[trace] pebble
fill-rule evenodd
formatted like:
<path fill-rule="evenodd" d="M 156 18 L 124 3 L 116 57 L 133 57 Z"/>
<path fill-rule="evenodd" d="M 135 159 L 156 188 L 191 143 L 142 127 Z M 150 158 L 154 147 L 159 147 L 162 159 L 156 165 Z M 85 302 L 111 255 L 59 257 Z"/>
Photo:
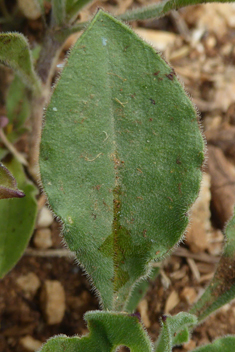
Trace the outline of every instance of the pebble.
<path fill-rule="evenodd" d="M 26 296 L 29 298 L 34 296 L 41 285 L 40 279 L 38 277 L 35 273 L 31 272 L 29 272 L 29 273 L 25 275 L 21 275 L 21 276 L 17 278 L 16 282 L 19 287 L 24 291 Z"/>
<path fill-rule="evenodd" d="M 46 228 L 52 225 L 54 219 L 52 214 L 50 210 L 45 206 L 44 206 L 39 213 L 37 221 L 37 228 Z"/>
<path fill-rule="evenodd" d="M 27 19 L 34 20 L 38 19 L 41 15 L 40 7 L 39 6 L 36 1 L 28 0 L 18 0 L 18 5 L 20 10 Z"/>
<path fill-rule="evenodd" d="M 45 249 L 50 248 L 53 244 L 51 234 L 51 230 L 48 228 L 41 228 L 43 229 L 38 229 L 35 233 L 33 239 L 33 243 L 35 247 L 41 249 Z"/>
<path fill-rule="evenodd" d="M 46 280 L 43 285 L 40 297 L 41 308 L 45 318 L 48 325 L 59 324 L 63 319 L 66 307 L 65 300 L 65 293 L 64 289 L 62 285 L 59 281 L 55 280 Z"/>
<path fill-rule="evenodd" d="M 195 302 L 197 298 L 197 294 L 196 290 L 192 287 L 184 287 L 184 288 L 181 293 L 180 296 L 182 299 L 183 300 L 189 304 L 190 305 L 191 305 Z"/>
<path fill-rule="evenodd" d="M 165 306 L 164 313 L 167 314 L 177 306 L 180 301 L 180 299 L 178 293 L 174 290 L 173 290 L 168 297 L 166 301 Z"/>
<path fill-rule="evenodd" d="M 24 348 L 26 350 L 31 352 L 37 351 L 41 348 L 43 343 L 40 341 L 35 339 L 31 336 L 30 335 L 26 335 L 20 339 L 20 343 Z"/>
<path fill-rule="evenodd" d="M 196 253 L 205 251 L 209 246 L 211 226 L 210 217 L 211 217 L 210 208 L 211 195 L 210 190 L 210 177 L 208 174 L 204 174 L 203 177 L 200 193 L 198 198 L 192 208 L 191 215 L 191 220 L 186 237 L 186 243 L 189 247 L 192 252 Z"/>

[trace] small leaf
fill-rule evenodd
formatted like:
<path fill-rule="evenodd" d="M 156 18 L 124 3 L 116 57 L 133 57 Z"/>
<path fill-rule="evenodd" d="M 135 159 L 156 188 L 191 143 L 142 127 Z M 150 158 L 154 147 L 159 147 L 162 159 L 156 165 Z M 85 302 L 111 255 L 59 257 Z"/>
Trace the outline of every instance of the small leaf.
<path fill-rule="evenodd" d="M 0 199 L 15 198 L 21 198 L 25 196 L 25 194 L 17 188 L 17 183 L 14 177 L 13 176 L 5 166 L 1 163 L 0 164 Z"/>
<path fill-rule="evenodd" d="M 79 39 L 73 49 L 56 87 L 47 110 L 45 126 L 42 135 L 40 162 L 42 181 L 52 209 L 64 221 L 64 235 L 70 249 L 76 253 L 78 259 L 92 279 L 101 296 L 104 307 L 110 310 L 124 310 L 130 295 L 131 289 L 141 277 L 147 276 L 153 260 L 160 261 L 180 239 L 188 224 L 187 211 L 196 199 L 200 185 L 204 146 L 194 108 L 172 70 L 150 45 L 141 40 L 131 29 L 100 10 L 86 31 Z"/>
<path fill-rule="evenodd" d="M 117 347 L 122 345 L 128 347 L 133 352 L 151 352 L 152 348 L 151 343 L 147 334 L 143 328 L 137 317 L 122 313 L 93 311 L 95 312 L 89 312 L 85 314 L 85 319 L 88 323 L 89 334 L 81 338 L 75 337 L 70 338 L 64 337 L 56 337 L 51 339 L 42 347 L 41 352 L 69 352 L 73 351 L 90 352 L 110 352 L 115 351 Z"/>
<path fill-rule="evenodd" d="M 128 11 L 123 14 L 118 16 L 118 19 L 125 21 L 129 21 L 142 20 L 154 18 L 159 18 L 165 15 L 172 10 L 177 10 L 183 7 L 191 5 L 195 5 L 209 3 L 213 3 L 219 1 L 217 0 L 166 0 L 159 3 L 141 7 Z M 233 0 L 228 1 L 226 0 L 220 0 L 221 3 L 233 2 Z"/>
<path fill-rule="evenodd" d="M 161 332 L 156 344 L 155 352 L 172 352 L 172 348 L 176 345 L 180 345 L 188 341 L 189 337 L 188 327 L 190 327 L 197 324 L 197 319 L 194 315 L 187 313 L 182 312 L 174 316 L 166 316 L 166 315 L 162 317 L 162 327 Z"/>
<path fill-rule="evenodd" d="M 72 21 L 76 19 L 76 17 L 81 9 L 88 4 L 94 0 L 66 0 L 66 16 L 68 21 Z"/>
<path fill-rule="evenodd" d="M 21 199 L 0 200 L 0 229 L 1 227 L 0 236 L 0 275 L 1 279 L 9 270 L 11 270 L 20 258 L 24 251 L 33 232 L 37 213 L 37 203 L 35 197 L 37 190 L 33 184 L 27 180 L 23 169 L 20 163 L 15 158 L 10 162 L 5 164 L 15 177 L 18 183 L 19 187 L 23 190 L 25 197 Z"/>
<path fill-rule="evenodd" d="M 65 4 L 66 0 L 52 0 L 52 17 L 55 25 L 60 26 L 64 24 L 65 20 Z"/>
<path fill-rule="evenodd" d="M 0 62 L 12 68 L 24 81 L 29 87 L 36 90 L 40 90 L 40 84 L 39 79 L 36 74 L 33 67 L 32 61 L 31 54 L 28 43 L 26 39 L 22 34 L 18 33 L 0 33 Z"/>
<path fill-rule="evenodd" d="M 29 117 L 30 113 L 30 106 L 27 95 L 25 86 L 21 79 L 17 76 L 16 75 L 10 86 L 8 92 L 6 100 L 7 117 L 8 117 L 10 123 L 11 123 L 14 130 L 17 130 L 23 126 L 25 121 Z"/>
<path fill-rule="evenodd" d="M 216 340 L 211 344 L 210 344 L 197 348 L 191 352 L 234 352 L 235 342 L 235 336 L 225 336 L 227 337 L 220 338 Z"/>
<path fill-rule="evenodd" d="M 232 218 L 229 222 L 225 230 L 225 234 L 226 240 L 224 251 L 216 270 L 215 274 L 212 280 L 207 288 L 204 293 L 196 303 L 190 310 L 191 313 L 197 315 L 199 322 L 205 319 L 209 315 L 224 305 L 228 303 L 235 298 L 235 213 Z"/>

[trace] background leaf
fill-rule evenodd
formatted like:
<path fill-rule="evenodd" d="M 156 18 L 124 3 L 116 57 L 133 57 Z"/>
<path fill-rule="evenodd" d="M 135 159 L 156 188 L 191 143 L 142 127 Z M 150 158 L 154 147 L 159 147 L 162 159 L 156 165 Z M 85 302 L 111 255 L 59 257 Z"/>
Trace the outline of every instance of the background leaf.
<path fill-rule="evenodd" d="M 162 1 L 158 3 L 147 6 L 140 7 L 126 12 L 125 13 L 118 16 L 116 17 L 119 19 L 125 21 L 143 20 L 148 19 L 155 18 L 159 18 L 165 15 L 172 10 L 177 10 L 183 7 L 191 5 L 203 4 L 217 2 L 219 1 L 217 0 L 165 0 L 167 1 Z M 224 3 L 233 2 L 233 0 L 228 1 L 226 0 L 220 0 L 219 2 Z"/>
<path fill-rule="evenodd" d="M 52 0 L 52 18 L 54 22 L 53 24 L 55 24 L 59 26 L 64 24 L 65 20 L 65 4 L 66 0 Z"/>
<path fill-rule="evenodd" d="M 235 341 L 235 336 L 225 336 L 227 337 L 220 338 L 216 340 L 211 344 L 204 346 L 202 346 L 192 351 L 193 352 L 232 352 L 234 351 Z"/>
<path fill-rule="evenodd" d="M 24 193 L 17 188 L 17 183 L 14 177 L 13 176 L 5 166 L 1 163 L 0 164 L 0 199 L 15 198 L 20 198 L 24 197 Z"/>
<path fill-rule="evenodd" d="M 111 310 L 122 310 L 129 297 L 131 287 L 143 276 L 147 275 L 150 263 L 154 259 L 160 261 L 179 240 L 188 223 L 187 211 L 196 198 L 200 185 L 204 146 L 195 111 L 190 101 L 177 79 L 174 72 L 154 50 L 125 25 L 100 10 L 89 27 L 76 44 L 65 67 L 48 107 L 46 121 L 42 136 L 40 164 L 42 181 L 52 209 L 64 222 L 64 235 L 71 250 L 76 252 L 78 259 L 92 279 L 101 296 L 105 308 Z"/>
<path fill-rule="evenodd" d="M 66 0 L 66 14 L 67 20 L 72 21 L 75 19 L 81 9 L 88 4 L 94 0 Z"/>
<path fill-rule="evenodd" d="M 132 352 L 151 352 L 152 348 L 151 343 L 146 332 L 143 328 L 137 317 L 135 316 L 113 312 L 107 312 L 93 311 L 85 314 L 85 319 L 88 323 L 89 334 L 81 338 L 75 337 L 71 338 L 63 337 L 56 337 L 48 341 L 41 350 L 41 352 L 69 352 L 73 351 L 92 352 L 108 352 L 115 351 L 118 346 L 123 345 L 129 347 Z"/>
<path fill-rule="evenodd" d="M 162 327 L 161 332 L 156 344 L 156 352 L 172 352 L 172 348 L 176 345 L 182 344 L 188 341 L 189 337 L 188 327 L 192 326 L 197 324 L 197 320 L 196 316 L 186 313 L 182 312 L 174 316 L 166 316 L 166 315 L 162 317 Z"/>
<path fill-rule="evenodd" d="M 205 319 L 209 315 L 213 312 L 229 302 L 235 298 L 235 214 L 229 222 L 225 230 L 225 235 L 226 241 L 224 251 L 216 270 L 215 274 L 209 285 L 204 293 L 196 303 L 191 309 L 190 312 L 198 316 L 198 320 L 201 321 Z"/>
<path fill-rule="evenodd" d="M 37 190 L 33 184 L 27 180 L 22 166 L 16 159 L 12 159 L 12 161 L 5 164 L 17 180 L 19 188 L 25 193 L 25 197 L 21 199 L 0 200 L 0 222 L 1 226 L 0 239 L 0 276 L 1 278 L 15 265 L 22 255 L 33 232 L 37 213 L 37 203 L 35 197 Z"/>
<path fill-rule="evenodd" d="M 30 88 L 37 90 L 41 89 L 40 88 L 39 78 L 37 76 L 34 70 L 32 62 L 31 54 L 28 43 L 26 39 L 22 34 L 18 33 L 0 33 L 0 62 L 12 68 L 24 81 Z"/>

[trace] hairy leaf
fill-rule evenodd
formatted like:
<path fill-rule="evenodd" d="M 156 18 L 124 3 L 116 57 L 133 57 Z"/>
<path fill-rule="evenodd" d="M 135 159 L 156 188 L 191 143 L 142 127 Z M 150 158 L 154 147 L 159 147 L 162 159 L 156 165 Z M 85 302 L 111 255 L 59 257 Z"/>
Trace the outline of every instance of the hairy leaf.
<path fill-rule="evenodd" d="M 17 187 L 17 183 L 15 179 L 11 173 L 9 171 L 1 162 L 0 165 L 0 199 L 15 198 L 21 198 L 25 196 L 24 192 L 20 191 Z"/>
<path fill-rule="evenodd" d="M 226 243 L 225 246 L 224 251 L 217 268 L 214 277 L 204 293 L 192 308 L 190 313 L 197 315 L 199 321 L 204 319 L 213 312 L 229 302 L 235 298 L 235 214 L 229 222 L 225 230 Z"/>
<path fill-rule="evenodd" d="M 166 0 L 159 3 L 149 5 L 149 6 L 140 7 L 126 12 L 123 14 L 118 16 L 118 18 L 124 21 L 145 20 L 143 19 L 157 18 L 161 17 L 165 15 L 170 11 L 173 10 L 177 10 L 180 8 L 191 5 L 210 3 L 218 2 L 218 0 Z M 221 3 L 233 2 L 235 0 L 220 0 Z"/>
<path fill-rule="evenodd" d="M 24 81 L 29 87 L 36 90 L 40 89 L 39 79 L 36 74 L 33 67 L 31 54 L 28 43 L 26 39 L 22 34 L 18 33 L 0 33 L 0 62 L 12 68 Z"/>
<path fill-rule="evenodd" d="M 0 234 L 0 276 L 1 278 L 17 263 L 24 251 L 27 245 L 34 228 L 37 211 L 37 203 L 35 197 L 37 190 L 35 186 L 30 182 L 27 179 L 21 164 L 16 159 L 12 159 L 12 161 L 5 164 L 12 173 L 16 179 L 19 187 L 23 190 L 25 197 L 21 199 L 0 200 L 0 225 L 1 229 Z"/>
<path fill-rule="evenodd" d="M 190 327 L 197 324 L 197 320 L 196 316 L 186 313 L 182 312 L 174 316 L 166 316 L 166 315 L 162 317 L 162 327 L 161 332 L 156 344 L 155 352 L 172 352 L 172 348 L 176 345 L 182 344 L 188 341 L 189 337 L 188 327 Z"/>
<path fill-rule="evenodd" d="M 76 252 L 79 261 L 92 279 L 101 296 L 105 308 L 112 310 L 122 310 L 129 297 L 131 288 L 139 279 L 147 274 L 152 260 L 160 261 L 172 248 L 178 242 L 188 223 L 187 211 L 196 198 L 199 190 L 204 146 L 194 108 L 177 79 L 174 72 L 154 50 L 151 46 L 144 42 L 129 28 L 100 10 L 86 31 L 78 41 L 73 49 L 55 90 L 47 110 L 45 126 L 42 136 L 40 164 L 42 180 L 50 204 L 53 210 L 64 222 L 64 236 L 71 250 Z"/>
<path fill-rule="evenodd" d="M 191 352 L 232 352 L 234 351 L 235 341 L 235 336 L 225 336 L 227 337 L 220 338 L 216 340 L 211 344 L 199 347 Z"/>
<path fill-rule="evenodd" d="M 129 347 L 132 352 L 151 352 L 152 348 L 151 343 L 147 334 L 136 316 L 132 316 L 127 314 L 112 312 L 105 312 L 96 311 L 92 312 L 85 313 L 85 319 L 88 323 L 89 334 L 81 338 L 75 337 L 70 338 L 64 337 L 56 337 L 51 339 L 42 347 L 41 352 L 102 352 L 110 352 L 115 351 L 118 346 L 123 345 Z"/>

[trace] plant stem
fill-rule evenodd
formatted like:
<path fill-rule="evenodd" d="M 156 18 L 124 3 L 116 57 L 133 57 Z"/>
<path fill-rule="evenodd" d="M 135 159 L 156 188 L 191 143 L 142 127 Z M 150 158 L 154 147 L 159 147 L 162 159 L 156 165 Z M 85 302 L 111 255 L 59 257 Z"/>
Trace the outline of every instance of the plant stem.
<path fill-rule="evenodd" d="M 5 17 L 6 21 L 11 21 L 12 19 L 11 15 L 9 13 L 7 8 L 5 4 L 5 0 L 0 0 L 0 9 L 2 13 L 3 16 Z"/>
<path fill-rule="evenodd" d="M 41 136 L 43 113 L 43 108 L 48 101 L 50 96 L 50 85 L 56 63 L 59 56 L 61 50 L 62 42 L 58 40 L 55 40 L 53 31 L 48 31 L 45 36 L 42 48 L 39 59 L 36 67 L 36 71 L 40 78 L 42 83 L 42 92 L 39 94 L 31 93 L 32 110 L 31 115 L 31 126 L 32 130 L 29 139 L 29 171 L 33 178 L 38 182 L 39 176 L 39 167 L 38 163 L 39 159 L 39 152 Z"/>
<path fill-rule="evenodd" d="M 27 162 L 21 153 L 19 153 L 12 143 L 8 140 L 3 131 L 3 129 L 0 129 L 0 138 L 2 142 L 5 146 L 15 157 L 20 163 L 26 166 L 29 164 Z"/>
<path fill-rule="evenodd" d="M 43 85 L 50 85 L 50 83 L 54 70 L 55 65 L 59 56 L 61 48 L 63 41 L 59 40 L 60 39 L 55 39 L 54 31 L 49 31 L 45 36 L 40 55 L 37 63 L 36 70 L 37 73 L 41 79 Z"/>

